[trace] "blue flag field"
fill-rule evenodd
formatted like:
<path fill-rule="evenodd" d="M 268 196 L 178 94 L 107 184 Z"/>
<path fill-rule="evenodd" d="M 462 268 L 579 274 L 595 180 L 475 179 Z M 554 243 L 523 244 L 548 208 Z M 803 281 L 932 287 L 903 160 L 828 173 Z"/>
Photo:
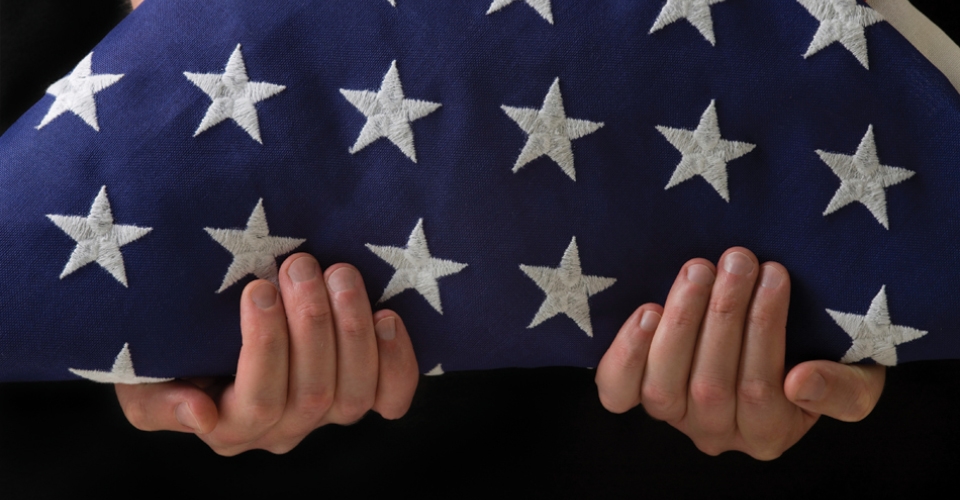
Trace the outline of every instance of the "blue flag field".
<path fill-rule="evenodd" d="M 683 262 L 695 257 L 714 259 L 736 244 L 787 267 L 793 284 L 787 334 L 788 362 L 816 359 L 889 364 L 960 356 L 960 95 L 944 75 L 872 8 L 854 0 L 381 0 L 303 1 L 170 0 L 143 3 L 0 138 L 0 381 L 86 379 L 137 381 L 234 373 L 240 347 L 239 298 L 244 285 L 255 277 L 274 279 L 284 256 L 301 250 L 315 255 L 323 266 L 345 261 L 359 267 L 374 302 L 398 311 L 409 330 L 423 372 L 545 366 L 595 366 L 622 324 L 642 302 L 662 302 Z"/>

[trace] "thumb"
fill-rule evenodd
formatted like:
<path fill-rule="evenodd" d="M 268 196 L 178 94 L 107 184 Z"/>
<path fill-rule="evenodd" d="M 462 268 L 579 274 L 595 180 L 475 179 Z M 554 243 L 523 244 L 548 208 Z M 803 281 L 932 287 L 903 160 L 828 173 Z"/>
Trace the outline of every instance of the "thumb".
<path fill-rule="evenodd" d="M 850 422 L 860 421 L 870 414 L 879 399 L 884 385 L 886 367 L 881 365 L 848 365 L 827 361 L 809 361 L 796 366 L 788 373 L 784 385 L 785 394 L 792 403 L 811 413 L 826 415 L 841 421 Z"/>

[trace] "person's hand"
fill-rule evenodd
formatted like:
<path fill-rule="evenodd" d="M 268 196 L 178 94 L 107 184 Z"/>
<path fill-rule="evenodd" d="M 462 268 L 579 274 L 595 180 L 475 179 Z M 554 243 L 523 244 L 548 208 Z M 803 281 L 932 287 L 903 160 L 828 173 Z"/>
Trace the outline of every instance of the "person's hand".
<path fill-rule="evenodd" d="M 739 450 L 761 460 L 775 459 L 797 442 L 823 414 L 844 421 L 860 421 L 872 411 L 883 389 L 885 367 L 844 365 L 827 361 L 812 361 L 797 365 L 784 377 L 785 335 L 790 289 L 789 275 L 782 265 L 770 262 L 761 265 L 748 249 L 738 247 L 729 249 L 720 259 L 719 271 L 709 260 L 695 259 L 684 264 L 663 307 L 656 304 L 643 304 L 626 322 L 597 367 L 596 380 L 602 405 L 612 412 L 623 413 L 640 404 L 653 418 L 664 420 L 691 438 L 700 450 L 713 456 L 729 450 Z"/>
<path fill-rule="evenodd" d="M 287 258 L 279 270 L 280 294 L 268 280 L 255 280 L 245 287 L 241 300 L 242 346 L 235 379 L 221 385 L 209 380 L 176 381 L 160 384 L 114 386 L 127 419 L 139 430 L 169 430 L 195 433 L 220 455 L 234 455 L 250 449 L 262 449 L 285 454 L 316 428 L 328 424 L 349 424 L 361 419 L 371 408 L 385 418 L 397 419 L 408 411 L 418 382 L 419 372 L 409 335 L 397 314 L 387 309 L 372 313 L 362 278 L 354 267 L 339 263 L 322 272 L 314 257 L 300 252 Z"/>

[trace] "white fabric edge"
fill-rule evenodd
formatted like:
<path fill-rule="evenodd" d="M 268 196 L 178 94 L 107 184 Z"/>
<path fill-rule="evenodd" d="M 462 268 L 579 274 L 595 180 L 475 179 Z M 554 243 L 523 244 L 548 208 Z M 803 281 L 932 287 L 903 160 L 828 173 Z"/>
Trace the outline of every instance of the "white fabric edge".
<path fill-rule="evenodd" d="M 945 75 L 959 93 L 960 91 L 960 47 L 941 29 L 928 18 L 914 7 L 908 0 L 865 0 L 869 5 L 877 11 L 920 52 Z"/>

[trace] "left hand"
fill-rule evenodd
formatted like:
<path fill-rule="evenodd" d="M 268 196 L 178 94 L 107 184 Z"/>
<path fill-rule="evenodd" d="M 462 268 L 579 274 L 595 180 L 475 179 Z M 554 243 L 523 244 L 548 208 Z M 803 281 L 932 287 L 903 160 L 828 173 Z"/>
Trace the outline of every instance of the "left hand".
<path fill-rule="evenodd" d="M 729 248 L 720 259 L 720 270 L 707 260 L 694 258 L 682 267 L 664 306 L 644 304 L 628 319 L 599 364 L 595 375 L 601 402 L 610 411 L 621 413 L 641 404 L 652 417 L 663 420 L 690 437 L 701 451 L 714 456 L 729 450 L 739 450 L 761 460 L 775 459 L 798 441 L 823 414 L 845 421 L 860 421 L 872 411 L 884 386 L 885 368 L 879 365 L 859 366 L 820 361 L 801 363 L 784 376 L 785 334 L 790 291 L 789 275 L 782 265 L 770 262 L 761 265 L 753 253 L 742 247 Z"/>

